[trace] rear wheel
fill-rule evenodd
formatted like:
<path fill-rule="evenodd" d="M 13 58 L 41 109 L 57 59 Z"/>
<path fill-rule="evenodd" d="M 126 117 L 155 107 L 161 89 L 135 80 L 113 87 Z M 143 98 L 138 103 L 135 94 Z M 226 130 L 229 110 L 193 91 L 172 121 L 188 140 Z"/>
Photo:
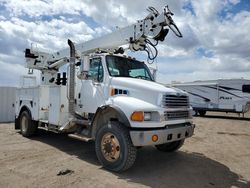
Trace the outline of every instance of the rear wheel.
<path fill-rule="evenodd" d="M 24 111 L 21 113 L 20 120 L 20 124 L 21 132 L 24 137 L 29 137 L 35 134 L 35 133 L 37 129 L 37 123 L 33 121 L 32 121 L 30 113 L 26 111 Z"/>
<path fill-rule="evenodd" d="M 200 116 L 205 116 L 206 112 L 205 110 L 199 110 L 198 112 Z"/>
<path fill-rule="evenodd" d="M 158 145 L 154 146 L 160 151 L 167 152 L 173 152 L 179 149 L 184 143 L 184 139 L 182 140 L 180 140 L 168 143 Z"/>
<path fill-rule="evenodd" d="M 123 125 L 118 122 L 110 122 L 109 124 L 104 126 L 99 129 L 96 136 L 95 147 L 97 157 L 99 161 L 103 166 L 105 168 L 109 170 L 119 172 L 117 171 L 122 171 L 126 170 L 131 167 L 134 163 L 135 162 L 137 149 L 133 146 L 127 129 Z"/>

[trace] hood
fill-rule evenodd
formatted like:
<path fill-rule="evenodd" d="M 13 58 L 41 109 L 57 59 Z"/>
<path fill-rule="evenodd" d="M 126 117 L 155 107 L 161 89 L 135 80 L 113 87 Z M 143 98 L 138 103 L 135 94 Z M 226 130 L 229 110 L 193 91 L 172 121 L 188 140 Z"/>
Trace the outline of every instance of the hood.
<path fill-rule="evenodd" d="M 161 84 L 154 82 L 141 79 L 130 78 L 126 77 L 114 77 L 112 78 L 111 79 L 111 87 L 118 89 L 127 90 L 129 96 L 137 98 L 151 103 L 155 104 L 159 103 L 159 97 L 161 101 L 161 99 L 162 95 L 167 93 L 169 94 L 173 94 L 173 95 L 177 93 L 184 95 L 186 95 L 186 93 L 181 90 L 174 88 L 167 87 Z"/>

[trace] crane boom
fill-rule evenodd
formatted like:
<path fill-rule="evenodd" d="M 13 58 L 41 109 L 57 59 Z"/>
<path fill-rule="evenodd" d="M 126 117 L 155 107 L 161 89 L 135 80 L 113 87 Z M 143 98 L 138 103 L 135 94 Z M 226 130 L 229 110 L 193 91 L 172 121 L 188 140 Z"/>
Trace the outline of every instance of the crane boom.
<path fill-rule="evenodd" d="M 120 46 L 128 44 L 131 51 L 147 51 L 147 44 L 151 44 L 149 40 L 150 39 L 157 41 L 163 41 L 170 28 L 178 37 L 182 37 L 182 35 L 171 17 L 173 14 L 166 6 L 161 14 L 153 7 L 149 7 L 148 11 L 150 12 L 147 17 L 141 20 L 137 21 L 137 23 L 131 25 L 124 28 L 119 29 L 101 37 L 84 42 L 79 44 L 75 44 L 76 51 L 79 57 L 92 53 L 99 50 L 107 50 L 114 51 L 118 50 Z M 27 65 L 28 68 L 33 69 L 43 70 L 50 69 L 57 69 L 68 62 L 69 52 L 68 48 L 52 54 L 34 50 L 26 49 L 25 54 Z"/>

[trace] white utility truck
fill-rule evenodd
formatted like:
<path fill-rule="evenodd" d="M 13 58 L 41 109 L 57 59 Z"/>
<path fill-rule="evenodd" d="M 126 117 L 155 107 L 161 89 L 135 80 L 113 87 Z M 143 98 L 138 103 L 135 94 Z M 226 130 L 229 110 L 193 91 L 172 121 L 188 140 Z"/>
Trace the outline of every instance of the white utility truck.
<path fill-rule="evenodd" d="M 183 37 L 171 17 L 173 15 L 166 6 L 161 14 L 154 7 L 149 7 L 149 15 L 144 19 L 138 21 L 134 24 L 101 37 L 76 45 L 68 39 L 69 48 L 52 54 L 32 49 L 26 49 L 25 56 L 30 74 L 34 69 L 41 70 L 41 84 L 37 87 L 23 87 L 18 89 L 16 99 L 16 115 L 15 128 L 20 129 L 23 136 L 28 137 L 33 135 L 38 128 L 44 129 L 58 133 L 67 133 L 71 137 L 86 141 L 94 140 L 97 158 L 104 167 L 113 171 L 122 171 L 131 167 L 136 159 L 137 147 L 154 145 L 161 151 L 169 152 L 174 151 L 181 147 L 185 139 L 193 135 L 194 128 L 188 96 L 185 92 L 171 88 L 166 87 L 155 82 L 146 64 L 124 55 L 122 45 L 129 45 L 129 51 L 147 51 L 149 60 L 153 60 L 157 55 L 156 45 L 165 38 L 170 29 L 179 37 Z M 68 72 L 58 73 L 60 67 L 68 63 Z"/>
<path fill-rule="evenodd" d="M 250 80 L 242 79 L 219 79 L 217 80 L 199 81 L 183 83 L 179 84 L 172 84 L 172 86 L 176 87 L 185 91 L 189 94 L 190 103 L 196 113 L 202 116 L 206 115 L 206 111 L 232 112 L 238 113 L 242 113 L 244 118 L 244 114 L 250 110 Z"/>

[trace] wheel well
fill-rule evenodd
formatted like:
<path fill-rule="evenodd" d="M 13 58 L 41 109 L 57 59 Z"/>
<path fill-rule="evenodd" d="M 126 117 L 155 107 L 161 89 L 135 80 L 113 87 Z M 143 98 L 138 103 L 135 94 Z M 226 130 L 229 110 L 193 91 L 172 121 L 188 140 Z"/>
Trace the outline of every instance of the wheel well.
<path fill-rule="evenodd" d="M 105 106 L 97 109 L 97 112 L 96 112 L 92 122 L 92 128 L 91 135 L 95 140 L 97 130 L 102 126 L 106 124 L 110 121 L 118 121 L 124 125 L 124 126 L 129 127 L 130 127 L 130 124 L 126 116 L 123 111 L 118 108 L 118 107 Z"/>
<path fill-rule="evenodd" d="M 28 107 L 27 106 L 23 106 L 20 111 L 18 117 L 19 120 L 21 114 L 22 114 L 23 111 L 27 111 L 31 117 L 32 120 L 32 116 L 30 111 Z"/>

